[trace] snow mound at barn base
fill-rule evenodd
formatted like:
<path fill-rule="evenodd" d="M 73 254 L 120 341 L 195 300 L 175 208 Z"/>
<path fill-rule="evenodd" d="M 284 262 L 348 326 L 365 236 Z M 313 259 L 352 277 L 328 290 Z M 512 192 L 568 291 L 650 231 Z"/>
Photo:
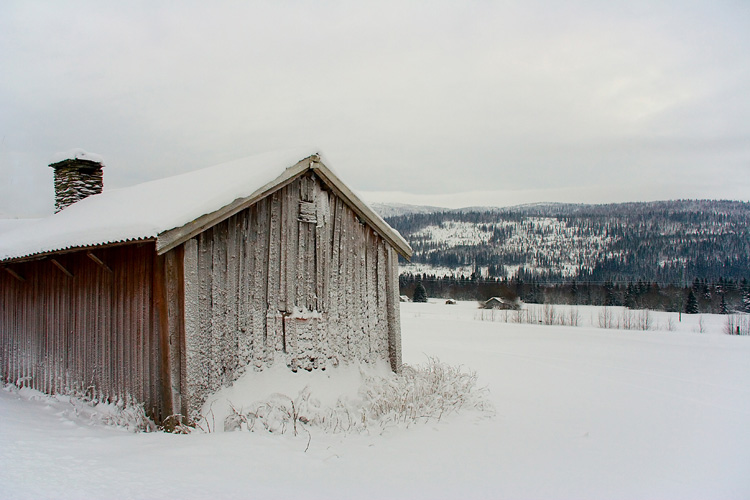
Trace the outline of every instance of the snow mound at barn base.
<path fill-rule="evenodd" d="M 49 395 L 31 388 L 13 384 L 6 384 L 2 390 L 14 395 L 19 399 L 40 404 L 49 411 L 53 411 L 64 425 L 98 426 L 102 425 L 132 432 L 151 432 L 157 430 L 157 426 L 146 414 L 143 404 L 130 400 L 105 401 L 74 391 Z"/>
<path fill-rule="evenodd" d="M 441 362 L 435 358 L 429 358 L 424 365 L 404 365 L 400 374 L 393 373 L 386 363 L 376 364 L 356 363 L 325 370 L 291 372 L 283 363 L 277 363 L 263 372 L 248 372 L 229 387 L 223 388 L 208 399 L 196 424 L 196 428 L 207 432 L 243 430 L 284 434 L 289 433 L 297 434 L 314 428 L 333 433 L 381 431 L 390 427 L 408 427 L 415 424 L 440 420 L 462 411 L 473 411 L 482 418 L 494 415 L 494 409 L 487 398 L 488 389 L 477 387 L 477 374 Z"/>

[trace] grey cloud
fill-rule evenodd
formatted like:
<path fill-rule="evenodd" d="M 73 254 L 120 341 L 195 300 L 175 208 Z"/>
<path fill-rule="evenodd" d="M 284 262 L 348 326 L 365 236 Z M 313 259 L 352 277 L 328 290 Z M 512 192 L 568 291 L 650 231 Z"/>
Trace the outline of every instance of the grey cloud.
<path fill-rule="evenodd" d="M 5 72 L 0 84 L 0 175 L 8 181 L 0 185 L 0 213 L 46 211 L 51 204 L 45 161 L 55 152 L 80 146 L 103 155 L 107 161 L 106 183 L 114 187 L 205 166 L 265 150 L 305 144 L 319 145 L 348 182 L 361 190 L 441 194 L 478 190 L 515 190 L 528 196 L 581 196 L 580 202 L 591 201 L 604 185 L 610 199 L 693 197 L 748 198 L 741 185 L 712 175 L 740 176 L 750 168 L 750 101 L 745 95 L 750 83 L 750 33 L 750 9 L 745 2 L 545 2 L 328 2 L 123 3 L 119 2 L 5 2 L 0 8 L 0 62 Z"/>

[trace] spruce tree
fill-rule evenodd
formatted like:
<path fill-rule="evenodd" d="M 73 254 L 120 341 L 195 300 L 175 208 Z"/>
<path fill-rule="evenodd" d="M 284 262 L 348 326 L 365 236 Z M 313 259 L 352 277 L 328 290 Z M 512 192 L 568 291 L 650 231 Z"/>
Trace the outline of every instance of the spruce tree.
<path fill-rule="evenodd" d="M 427 294 L 422 282 L 418 282 L 415 288 L 413 298 L 413 302 L 417 302 L 426 303 L 427 301 Z"/>
<path fill-rule="evenodd" d="M 612 306 L 616 305 L 615 301 L 614 292 L 613 290 L 614 286 L 611 281 L 604 282 L 605 296 L 605 306 Z"/>
<path fill-rule="evenodd" d="M 634 289 L 632 283 L 629 283 L 627 287 L 624 302 L 625 307 L 633 310 L 636 306 L 634 294 Z"/>
<path fill-rule="evenodd" d="M 724 315 L 728 314 L 728 307 L 725 298 L 724 294 L 723 293 L 721 297 L 720 310 L 720 314 L 724 314 Z"/>
<path fill-rule="evenodd" d="M 685 307 L 685 314 L 695 314 L 699 313 L 697 300 L 694 293 L 692 289 L 690 289 Z"/>

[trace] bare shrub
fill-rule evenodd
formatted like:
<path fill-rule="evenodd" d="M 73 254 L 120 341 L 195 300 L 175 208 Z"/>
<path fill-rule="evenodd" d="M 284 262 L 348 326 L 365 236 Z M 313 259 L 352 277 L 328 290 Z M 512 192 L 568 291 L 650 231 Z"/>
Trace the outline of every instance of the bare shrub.
<path fill-rule="evenodd" d="M 487 399 L 487 388 L 476 388 L 477 376 L 475 372 L 464 372 L 460 366 L 451 366 L 434 358 L 428 358 L 427 364 L 414 366 L 404 365 L 401 373 L 388 376 L 364 376 L 364 381 L 359 393 L 362 400 L 355 403 L 340 399 L 331 407 L 323 407 L 311 394 L 308 386 L 294 398 L 281 394 L 274 394 L 262 402 L 255 403 L 247 410 L 231 407 L 231 411 L 224 423 L 225 430 L 261 430 L 277 434 L 292 433 L 296 436 L 301 429 L 309 434 L 307 427 L 315 427 L 332 433 L 363 432 L 375 427 L 383 429 L 391 425 L 402 425 L 406 427 L 419 422 L 438 421 L 445 416 L 466 409 L 472 409 L 492 415 L 495 410 Z"/>
<path fill-rule="evenodd" d="M 554 306 L 550 304 L 544 304 L 542 314 L 542 318 L 543 324 L 548 325 L 553 325 L 557 323 L 557 314 L 556 310 Z"/>
<path fill-rule="evenodd" d="M 750 335 L 750 315 L 742 315 L 735 314 L 731 315 L 727 315 L 725 320 L 724 333 L 731 335 Z"/>
<path fill-rule="evenodd" d="M 622 328 L 627 330 L 631 330 L 635 329 L 635 313 L 631 310 L 628 309 L 623 312 L 622 317 Z"/>
<path fill-rule="evenodd" d="M 600 328 L 611 329 L 616 327 L 613 312 L 611 308 L 605 306 L 600 310 L 598 318 L 598 324 Z"/>
<path fill-rule="evenodd" d="M 668 319 L 667 324 L 667 330 L 671 332 L 676 330 L 676 325 L 673 317 L 671 315 Z"/>
<path fill-rule="evenodd" d="M 649 310 L 640 310 L 638 313 L 636 321 L 637 321 L 637 329 L 644 331 L 651 330 L 653 322 L 651 314 Z"/>

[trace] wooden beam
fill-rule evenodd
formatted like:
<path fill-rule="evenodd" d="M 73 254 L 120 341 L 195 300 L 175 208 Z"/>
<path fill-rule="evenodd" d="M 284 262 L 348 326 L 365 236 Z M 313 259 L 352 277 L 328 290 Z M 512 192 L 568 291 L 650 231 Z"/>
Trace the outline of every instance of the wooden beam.
<path fill-rule="evenodd" d="M 59 269 L 70 278 L 73 278 L 74 276 L 71 272 L 64 267 L 60 262 L 53 258 L 49 260 Z"/>
<path fill-rule="evenodd" d="M 110 273 L 113 273 L 112 269 L 108 266 L 100 259 L 90 251 L 87 251 L 87 256 L 106 271 Z"/>
<path fill-rule="evenodd" d="M 19 274 L 13 270 L 8 267 L 4 267 L 5 270 L 12 276 L 22 282 L 24 282 L 26 281 L 24 277 L 23 277 Z"/>

